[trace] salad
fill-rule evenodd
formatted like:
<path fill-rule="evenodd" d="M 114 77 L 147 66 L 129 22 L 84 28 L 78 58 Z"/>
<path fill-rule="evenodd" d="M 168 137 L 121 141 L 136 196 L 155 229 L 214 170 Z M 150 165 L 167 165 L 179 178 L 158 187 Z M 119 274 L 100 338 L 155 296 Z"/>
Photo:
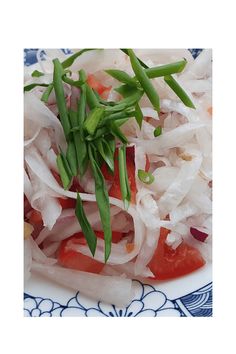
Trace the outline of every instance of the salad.
<path fill-rule="evenodd" d="M 211 69 L 211 50 L 206 49 L 194 60 L 190 51 L 183 49 L 91 49 L 73 50 L 69 56 L 60 50 L 45 49 L 38 51 L 38 63 L 25 68 L 24 85 L 24 257 L 25 283 L 35 272 L 61 285 L 81 292 L 90 297 L 120 306 L 128 305 L 133 295 L 132 280 L 167 281 L 192 273 L 211 262 L 212 176 L 211 138 L 212 134 Z"/>

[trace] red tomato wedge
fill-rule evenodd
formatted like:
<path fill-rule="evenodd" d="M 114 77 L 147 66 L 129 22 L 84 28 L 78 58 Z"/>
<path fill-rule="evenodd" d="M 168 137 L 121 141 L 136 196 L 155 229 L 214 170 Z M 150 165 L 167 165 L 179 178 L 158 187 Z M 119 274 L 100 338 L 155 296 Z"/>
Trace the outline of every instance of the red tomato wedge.
<path fill-rule="evenodd" d="M 104 266 L 104 264 L 93 259 L 88 256 L 84 255 L 83 254 L 72 249 L 70 249 L 70 246 L 78 244 L 87 244 L 84 238 L 83 233 L 77 233 L 67 239 L 63 240 L 59 248 L 58 255 L 58 261 L 61 266 L 68 268 L 97 274 L 101 272 Z"/>
<path fill-rule="evenodd" d="M 30 211 L 29 219 L 29 223 L 32 224 L 38 224 L 42 223 L 42 216 L 40 212 L 34 209 L 32 209 L 31 213 Z"/>
<path fill-rule="evenodd" d="M 34 229 L 32 233 L 32 235 L 34 238 L 37 237 L 40 232 L 43 228 L 44 227 L 43 224 L 42 216 L 40 212 L 34 209 L 31 209 L 33 210 L 29 212 L 29 216 L 28 221 L 33 227 Z"/>
<path fill-rule="evenodd" d="M 58 200 L 62 208 L 63 209 L 67 209 L 71 208 L 75 209 L 76 205 L 76 199 L 68 198 L 58 198 Z"/>
<path fill-rule="evenodd" d="M 185 243 L 184 241 L 174 250 L 169 246 L 165 243 L 167 236 L 170 231 L 164 228 L 161 228 L 160 236 L 157 248 L 152 259 L 148 265 L 154 276 L 152 279 L 163 280 L 171 279 L 179 277 L 190 273 L 198 269 L 204 265 L 205 261 L 202 257 L 200 252 L 195 248 Z"/>
<path fill-rule="evenodd" d="M 104 264 L 93 259 L 88 256 L 84 255 L 77 251 L 71 249 L 71 245 L 72 246 L 77 244 L 86 245 L 86 241 L 82 232 L 79 232 L 68 238 L 62 241 L 58 253 L 58 261 L 63 267 L 84 271 L 94 273 L 100 273 L 104 266 Z M 112 243 L 118 243 L 122 238 L 124 233 L 118 232 L 114 232 L 113 230 L 112 235 Z M 100 238 L 104 239 L 104 233 L 101 231 L 95 231 L 96 236 Z"/>
<path fill-rule="evenodd" d="M 117 243 L 122 239 L 123 235 L 123 233 L 122 232 L 112 231 L 112 241 L 113 243 Z M 104 239 L 104 233 L 101 231 L 95 231 L 96 236 L 100 238 Z"/>
<path fill-rule="evenodd" d="M 111 90 L 111 86 L 109 87 L 107 87 L 103 85 L 97 80 L 93 74 L 89 74 L 87 78 L 87 82 L 90 87 L 98 92 L 98 94 L 102 96 L 103 99 L 106 99 L 109 94 L 110 90 Z"/>

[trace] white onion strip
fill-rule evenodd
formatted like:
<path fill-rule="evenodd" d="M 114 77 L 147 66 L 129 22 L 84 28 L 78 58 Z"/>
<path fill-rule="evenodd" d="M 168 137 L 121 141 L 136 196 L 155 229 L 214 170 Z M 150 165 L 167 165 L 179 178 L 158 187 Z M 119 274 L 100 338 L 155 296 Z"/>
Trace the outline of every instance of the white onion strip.
<path fill-rule="evenodd" d="M 121 307 L 128 305 L 131 302 L 133 295 L 132 281 L 119 276 L 107 276 L 85 272 L 68 269 L 56 266 L 43 265 L 35 262 L 33 262 L 31 270 L 61 285 L 72 289 L 76 291 L 80 291 L 85 295 L 97 300 L 106 302 Z"/>

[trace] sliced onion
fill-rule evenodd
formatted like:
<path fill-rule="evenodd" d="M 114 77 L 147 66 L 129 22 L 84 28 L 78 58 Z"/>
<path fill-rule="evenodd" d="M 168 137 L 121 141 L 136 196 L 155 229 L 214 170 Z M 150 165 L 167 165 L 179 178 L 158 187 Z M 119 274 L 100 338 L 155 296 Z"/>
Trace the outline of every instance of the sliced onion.
<path fill-rule="evenodd" d="M 187 202 L 180 205 L 169 213 L 170 219 L 171 222 L 175 224 L 178 223 L 184 219 L 197 213 L 199 210 L 195 205 L 189 202 Z"/>
<path fill-rule="evenodd" d="M 32 253 L 32 259 L 40 263 L 47 265 L 52 265 L 58 262 L 57 261 L 57 260 L 52 258 L 48 258 L 38 246 L 32 237 L 29 238 L 30 244 L 30 245 Z"/>
<path fill-rule="evenodd" d="M 120 307 L 127 306 L 131 302 L 133 295 L 132 281 L 130 279 L 126 279 L 122 277 L 111 276 L 107 276 L 85 272 L 63 268 L 58 266 L 53 266 L 45 265 L 33 262 L 32 267 L 32 271 L 42 275 L 55 282 L 61 285 L 72 289 L 76 291 L 79 291 L 85 295 L 97 300 L 106 302 Z"/>
<path fill-rule="evenodd" d="M 143 114 L 144 117 L 150 117 L 156 120 L 160 120 L 159 119 L 158 113 L 152 108 L 148 107 L 142 107 L 141 110 Z"/>
<path fill-rule="evenodd" d="M 146 153 L 151 154 L 157 153 L 160 154 L 166 149 L 168 149 L 184 145 L 186 143 L 195 135 L 198 129 L 202 128 L 206 124 L 197 122 L 195 123 L 187 123 L 180 126 L 170 131 L 165 133 L 165 132 L 156 139 L 148 140 L 149 141 L 141 140 L 137 140 L 135 137 L 129 140 L 143 147 Z"/>
<path fill-rule="evenodd" d="M 53 129 L 55 133 L 55 139 L 57 143 L 64 151 L 66 147 L 66 143 L 62 127 L 58 119 L 47 107 L 44 103 L 31 92 L 27 92 L 24 96 L 24 104 L 25 116 L 26 124 L 31 124 L 30 121 L 36 123 L 39 127 L 44 128 L 49 128 L 49 127 Z"/>
<path fill-rule="evenodd" d="M 184 73 L 183 72 L 182 77 L 189 78 L 195 78 L 200 79 L 205 77 L 211 75 L 211 68 L 212 54 L 212 50 L 210 49 L 204 49 L 198 56 L 188 67 Z"/>
<path fill-rule="evenodd" d="M 164 193 L 159 200 L 159 205 L 160 211 L 162 216 L 165 216 L 178 206 L 189 191 L 194 181 L 197 174 L 198 174 L 202 159 L 199 155 L 192 160 L 193 161 L 184 162 L 181 167 L 178 174 L 173 182 Z"/>

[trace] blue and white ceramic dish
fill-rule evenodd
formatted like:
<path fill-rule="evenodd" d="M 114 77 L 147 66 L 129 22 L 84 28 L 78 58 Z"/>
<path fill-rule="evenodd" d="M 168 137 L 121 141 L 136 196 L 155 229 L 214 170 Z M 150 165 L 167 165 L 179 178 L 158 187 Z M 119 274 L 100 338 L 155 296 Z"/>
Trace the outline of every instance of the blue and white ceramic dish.
<path fill-rule="evenodd" d="M 37 275 L 33 275 L 25 287 L 24 300 L 24 316 L 31 317 L 73 316 L 88 317 L 100 316 L 111 317 L 171 317 L 207 317 L 212 316 L 212 276 L 211 265 L 205 265 L 203 268 L 187 276 L 174 280 L 166 282 L 158 282 L 150 284 L 145 284 L 138 281 L 134 281 L 135 287 L 135 294 L 131 303 L 125 308 L 118 308 L 111 304 L 107 304 L 90 299 L 84 296 L 78 292 L 76 293 L 69 289 L 63 288 L 58 285 L 50 283 L 49 281 Z M 24 54 L 24 64 L 27 66 L 37 63 L 37 59 L 36 55 L 37 49 L 25 49 Z M 190 49 L 195 58 L 201 51 L 201 49 Z M 64 50 L 65 53 L 69 53 L 69 50 Z"/>

